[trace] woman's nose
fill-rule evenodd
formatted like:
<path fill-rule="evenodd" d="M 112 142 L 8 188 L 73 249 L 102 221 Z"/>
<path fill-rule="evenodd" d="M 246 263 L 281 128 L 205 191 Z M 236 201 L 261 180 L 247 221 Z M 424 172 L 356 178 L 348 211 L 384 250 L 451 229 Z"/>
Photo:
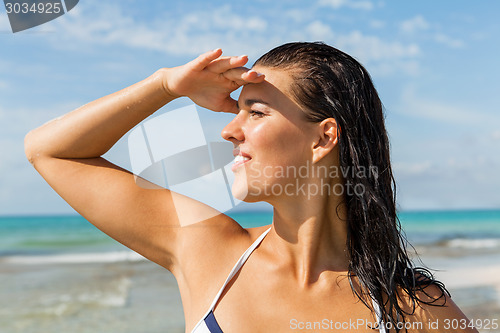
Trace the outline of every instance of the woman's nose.
<path fill-rule="evenodd" d="M 221 133 L 222 138 L 228 141 L 230 141 L 234 143 L 236 142 L 240 142 L 244 141 L 244 137 L 242 125 L 242 121 L 241 112 L 237 114 L 235 118 L 224 127 Z"/>

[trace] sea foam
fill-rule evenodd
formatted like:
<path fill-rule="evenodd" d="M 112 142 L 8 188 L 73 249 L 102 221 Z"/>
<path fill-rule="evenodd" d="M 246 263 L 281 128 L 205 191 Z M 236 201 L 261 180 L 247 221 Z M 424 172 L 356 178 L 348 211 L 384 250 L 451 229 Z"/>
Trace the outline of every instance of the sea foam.
<path fill-rule="evenodd" d="M 22 264 L 32 265 L 41 264 L 76 264 L 99 263 L 130 262 L 146 260 L 147 259 L 135 252 L 131 251 L 117 251 L 113 252 L 89 253 L 53 254 L 55 255 L 29 255 L 9 256 L 2 259 L 3 263 Z"/>
<path fill-rule="evenodd" d="M 457 238 L 447 242 L 447 246 L 454 248 L 459 248 L 480 249 L 493 248 L 500 247 L 500 239 L 496 238 L 484 239 L 473 239 Z"/>

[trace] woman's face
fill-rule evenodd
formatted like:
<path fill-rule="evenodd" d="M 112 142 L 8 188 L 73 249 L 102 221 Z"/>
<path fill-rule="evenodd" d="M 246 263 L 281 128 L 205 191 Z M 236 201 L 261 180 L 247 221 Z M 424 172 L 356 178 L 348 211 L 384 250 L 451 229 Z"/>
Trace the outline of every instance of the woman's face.
<path fill-rule="evenodd" d="M 301 108 L 290 98 L 289 89 L 292 78 L 285 71 L 256 66 L 253 70 L 265 74 L 266 80 L 261 83 L 244 85 L 238 100 L 239 114 L 222 130 L 222 137 L 234 144 L 235 161 L 231 169 L 235 175 L 235 179 L 232 190 L 235 197 L 249 202 L 262 201 L 267 201 L 271 203 L 278 197 L 296 195 L 297 187 L 303 180 L 294 178 L 294 171 L 298 172 L 299 168 L 309 167 L 312 159 L 312 151 L 317 135 L 317 124 L 307 121 Z"/>

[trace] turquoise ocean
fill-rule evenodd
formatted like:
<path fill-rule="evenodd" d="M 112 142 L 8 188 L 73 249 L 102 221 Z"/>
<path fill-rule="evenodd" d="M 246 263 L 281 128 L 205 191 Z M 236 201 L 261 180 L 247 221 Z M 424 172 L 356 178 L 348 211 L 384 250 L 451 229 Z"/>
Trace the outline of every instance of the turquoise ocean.
<path fill-rule="evenodd" d="M 59 332 L 90 333 L 101 332 L 148 333 L 167 332 L 180 333 L 185 332 L 182 305 L 176 281 L 172 274 L 108 237 L 80 216 L 2 216 L 0 220 L 0 332 L 19 333 Z M 500 210 L 403 212 L 398 215 L 407 238 L 421 256 L 426 267 L 432 268 L 449 287 L 455 301 L 469 317 L 479 320 L 500 320 Z M 245 212 L 228 214 L 245 227 L 253 227 L 270 224 L 272 220 L 272 214 L 268 212 Z M 500 329 L 480 332 L 500 333 Z"/>
<path fill-rule="evenodd" d="M 74 261 L 78 262 L 135 260 L 140 258 L 128 253 L 127 249 L 101 232 L 81 216 L 6 216 L 0 217 L 0 263 L 4 260 L 11 262 L 19 261 L 25 263 Z M 416 247 L 440 246 L 438 247 L 476 250 L 479 249 L 500 251 L 500 210 L 472 210 L 470 211 L 432 211 L 400 212 L 399 216 L 403 229 L 409 242 Z M 240 212 L 229 214 L 244 227 L 255 227 L 272 223 L 272 212 Z"/>

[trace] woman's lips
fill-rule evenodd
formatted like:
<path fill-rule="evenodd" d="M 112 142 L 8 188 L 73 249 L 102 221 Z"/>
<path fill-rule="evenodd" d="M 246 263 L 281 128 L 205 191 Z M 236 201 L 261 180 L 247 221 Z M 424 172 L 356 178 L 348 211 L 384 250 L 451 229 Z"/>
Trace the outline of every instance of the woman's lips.
<path fill-rule="evenodd" d="M 250 155 L 246 154 L 247 153 L 242 152 L 238 149 L 234 149 L 233 152 L 233 154 L 235 157 L 231 170 L 234 172 L 238 167 L 250 161 L 251 159 Z"/>
<path fill-rule="evenodd" d="M 234 162 L 231 168 L 231 169 L 233 172 L 240 166 L 250 161 L 251 159 L 252 158 L 245 157 L 241 155 L 237 155 L 234 160 Z"/>

